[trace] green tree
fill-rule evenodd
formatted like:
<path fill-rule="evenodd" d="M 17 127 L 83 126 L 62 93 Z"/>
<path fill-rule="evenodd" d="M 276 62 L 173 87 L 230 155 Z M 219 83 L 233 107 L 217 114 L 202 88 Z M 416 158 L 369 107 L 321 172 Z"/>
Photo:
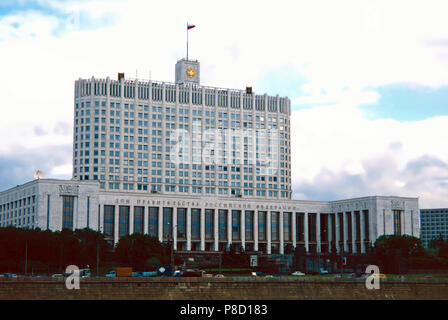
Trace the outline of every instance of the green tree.
<path fill-rule="evenodd" d="M 145 267 L 149 269 L 154 269 L 156 267 L 161 265 L 161 260 L 160 262 L 159 258 L 153 256 L 153 257 L 148 258 L 145 263 Z"/>
<path fill-rule="evenodd" d="M 104 240 L 104 235 L 99 232 L 86 228 L 84 229 L 79 229 L 74 232 L 74 235 L 78 240 L 80 244 L 80 251 L 79 256 L 81 265 L 88 265 L 92 268 L 96 268 L 98 258 L 100 265 L 105 259 L 107 251 L 111 249 L 109 244 Z"/>
<path fill-rule="evenodd" d="M 161 263 L 168 263 L 170 259 L 170 256 L 165 254 L 166 248 L 159 242 L 157 238 L 147 235 L 137 234 L 133 234 L 122 237 L 119 241 L 116 248 L 116 257 L 120 263 L 131 266 L 135 268 L 144 268 L 147 260 L 152 257 L 158 258 Z"/>
<path fill-rule="evenodd" d="M 448 242 L 446 242 L 439 248 L 438 257 L 448 259 Z"/>
<path fill-rule="evenodd" d="M 407 258 L 411 256 L 417 257 L 418 256 L 423 257 L 427 255 L 423 247 L 420 239 L 412 236 L 406 235 L 383 235 L 378 238 L 375 242 L 374 247 L 376 252 L 379 256 L 386 257 L 392 255 L 396 249 L 400 249 L 403 257 Z"/>

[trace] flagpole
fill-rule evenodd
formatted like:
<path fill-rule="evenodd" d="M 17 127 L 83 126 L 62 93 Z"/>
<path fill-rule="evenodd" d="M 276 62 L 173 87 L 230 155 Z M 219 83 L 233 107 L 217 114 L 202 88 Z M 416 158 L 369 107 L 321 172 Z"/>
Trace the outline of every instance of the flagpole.
<path fill-rule="evenodd" d="M 189 29 L 188 28 L 188 21 L 187 24 L 187 56 L 186 57 L 188 62 L 188 33 Z"/>

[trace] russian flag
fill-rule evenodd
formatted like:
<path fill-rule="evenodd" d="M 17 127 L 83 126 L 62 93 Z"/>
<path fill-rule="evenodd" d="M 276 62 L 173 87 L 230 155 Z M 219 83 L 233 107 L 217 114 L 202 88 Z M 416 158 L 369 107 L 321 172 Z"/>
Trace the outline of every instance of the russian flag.
<path fill-rule="evenodd" d="M 195 27 L 195 25 L 191 25 L 187 24 L 187 30 L 189 30 Z"/>

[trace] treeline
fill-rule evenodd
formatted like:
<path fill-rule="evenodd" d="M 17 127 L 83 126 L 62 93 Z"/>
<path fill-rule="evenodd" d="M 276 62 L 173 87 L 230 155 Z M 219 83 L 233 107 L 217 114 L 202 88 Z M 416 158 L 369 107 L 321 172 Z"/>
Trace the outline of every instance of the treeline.
<path fill-rule="evenodd" d="M 131 266 L 137 271 L 151 271 L 157 266 L 171 264 L 171 244 L 162 244 L 154 237 L 148 235 L 134 234 L 122 237 L 115 248 L 104 239 L 104 235 L 90 229 L 82 229 L 73 231 L 65 230 L 59 232 L 45 231 L 38 229 L 33 230 L 9 227 L 0 229 L 0 273 L 10 272 L 20 274 L 50 274 L 63 272 L 68 265 L 76 265 L 81 269 L 88 265 L 95 276 L 97 269 L 101 275 L 115 267 L 124 266 Z M 380 265 L 385 272 L 394 273 L 405 273 L 409 270 L 424 269 L 448 269 L 448 242 L 441 240 L 436 247 L 427 249 L 423 247 L 420 239 L 409 236 L 402 236 L 389 235 L 379 237 L 366 255 L 370 263 Z M 221 267 L 249 267 L 249 255 L 244 252 L 237 252 L 236 245 L 231 245 L 228 251 L 222 255 Z M 288 247 L 284 253 L 294 253 L 294 248 Z M 177 266 L 183 262 L 175 257 L 174 262 Z"/>
<path fill-rule="evenodd" d="M 375 241 L 374 248 L 374 253 L 378 261 L 380 261 L 386 270 L 398 271 L 392 273 L 405 273 L 409 270 L 427 269 L 428 270 L 448 270 L 448 242 L 443 242 L 436 248 L 425 249 L 422 244 L 421 240 L 418 238 L 406 235 L 386 235 L 380 237 Z"/>
<path fill-rule="evenodd" d="M 144 270 L 152 268 L 157 265 L 169 263 L 170 255 L 170 247 L 162 245 L 156 238 L 145 235 L 135 234 L 121 238 L 115 250 L 104 238 L 104 234 L 88 229 L 81 229 L 73 231 L 65 230 L 55 232 L 36 229 L 32 230 L 10 227 L 0 229 L 0 273 L 10 272 L 20 274 L 48 274 L 64 272 L 67 265 L 76 265 L 80 268 L 89 267 L 94 275 L 97 271 L 97 261 L 100 275 L 115 267 L 122 266 L 132 266 L 138 270 Z"/>

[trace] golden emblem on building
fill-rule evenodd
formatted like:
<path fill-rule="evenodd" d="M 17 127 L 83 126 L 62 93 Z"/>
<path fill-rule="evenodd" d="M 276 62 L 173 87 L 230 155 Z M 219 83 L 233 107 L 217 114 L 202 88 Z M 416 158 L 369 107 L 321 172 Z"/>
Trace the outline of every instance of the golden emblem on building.
<path fill-rule="evenodd" d="M 187 77 L 193 78 L 195 76 L 196 72 L 193 68 L 190 67 L 186 69 L 186 74 L 189 76 Z"/>

